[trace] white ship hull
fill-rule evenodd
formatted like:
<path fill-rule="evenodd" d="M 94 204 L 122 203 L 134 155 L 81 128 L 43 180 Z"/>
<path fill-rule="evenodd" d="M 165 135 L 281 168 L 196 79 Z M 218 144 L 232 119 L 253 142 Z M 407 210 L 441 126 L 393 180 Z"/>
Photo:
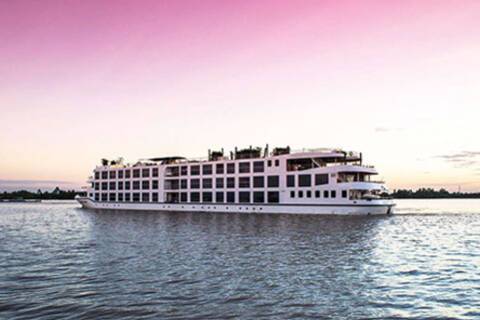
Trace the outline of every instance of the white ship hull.
<path fill-rule="evenodd" d="M 84 208 L 102 210 L 154 211 L 199 212 L 243 213 L 289 214 L 335 215 L 381 215 L 392 214 L 394 205 L 391 201 L 385 200 L 353 204 L 276 204 L 226 204 L 211 203 L 207 204 L 197 203 L 154 203 L 150 202 L 146 203 L 120 202 L 98 202 L 86 197 L 77 197 L 77 200 Z"/>

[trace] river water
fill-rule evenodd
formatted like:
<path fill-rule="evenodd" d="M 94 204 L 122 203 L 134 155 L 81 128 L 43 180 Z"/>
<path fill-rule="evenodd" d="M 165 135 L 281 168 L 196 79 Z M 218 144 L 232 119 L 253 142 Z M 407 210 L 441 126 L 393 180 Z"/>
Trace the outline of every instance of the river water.
<path fill-rule="evenodd" d="M 82 209 L 74 202 L 0 204 L 0 319 L 304 319 L 310 318 L 343 319 L 401 318 L 416 319 L 480 319 L 480 200 L 398 200 L 397 215 L 380 217 L 338 217 L 287 215 L 177 213 L 99 212 Z"/>

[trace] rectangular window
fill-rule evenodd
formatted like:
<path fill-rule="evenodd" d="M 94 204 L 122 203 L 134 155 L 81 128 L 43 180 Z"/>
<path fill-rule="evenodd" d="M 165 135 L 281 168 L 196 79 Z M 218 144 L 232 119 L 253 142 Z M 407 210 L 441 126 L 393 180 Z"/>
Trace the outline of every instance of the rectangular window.
<path fill-rule="evenodd" d="M 123 201 L 123 193 L 119 193 L 118 196 L 118 201 Z"/>
<path fill-rule="evenodd" d="M 326 189 L 323 194 L 324 199 L 325 198 L 328 198 L 329 197 L 329 193 Z"/>
<path fill-rule="evenodd" d="M 131 188 L 131 182 L 129 181 L 125 181 L 125 190 L 130 190 Z"/>
<path fill-rule="evenodd" d="M 168 177 L 175 177 L 179 176 L 179 174 L 180 170 L 178 166 L 173 166 L 175 167 L 167 167 L 165 170 L 165 176 Z"/>
<path fill-rule="evenodd" d="M 140 181 L 136 180 L 134 181 L 133 182 L 133 190 L 139 190 L 140 188 Z"/>
<path fill-rule="evenodd" d="M 188 175 L 188 166 L 181 166 L 180 171 L 181 171 L 181 175 L 184 176 Z"/>
<path fill-rule="evenodd" d="M 107 201 L 108 199 L 108 194 L 106 193 L 102 193 L 101 196 L 101 200 L 103 201 Z"/>
<path fill-rule="evenodd" d="M 239 165 L 239 173 L 249 173 L 250 171 L 250 162 L 240 162 Z"/>
<path fill-rule="evenodd" d="M 312 194 L 310 190 L 307 190 L 306 192 L 306 196 L 307 198 L 311 198 Z"/>
<path fill-rule="evenodd" d="M 207 189 L 211 189 L 212 187 L 212 179 L 210 178 L 204 178 L 202 181 L 202 188 Z"/>
<path fill-rule="evenodd" d="M 264 176 L 254 176 L 253 179 L 253 187 L 256 188 L 263 188 L 264 186 L 264 180 L 265 182 Z"/>
<path fill-rule="evenodd" d="M 112 182 L 110 182 L 109 185 L 109 189 L 112 190 L 116 190 L 116 182 L 114 181 Z"/>
<path fill-rule="evenodd" d="M 190 188 L 193 189 L 199 189 L 200 187 L 200 179 L 191 179 L 190 184 Z"/>
<path fill-rule="evenodd" d="M 208 203 L 212 202 L 212 192 L 203 192 L 202 195 L 202 202 L 206 202 Z"/>
<path fill-rule="evenodd" d="M 125 196 L 125 200 L 126 202 L 130 202 L 131 198 L 131 197 L 130 193 L 126 193 Z"/>
<path fill-rule="evenodd" d="M 200 167 L 199 165 L 195 165 L 190 167 L 190 175 L 195 176 L 200 175 Z"/>
<path fill-rule="evenodd" d="M 149 177 L 150 175 L 150 170 L 149 168 L 145 168 L 143 169 L 142 170 L 142 177 Z"/>
<path fill-rule="evenodd" d="M 231 177 L 227 177 L 227 181 L 226 179 L 227 184 L 227 188 L 235 188 L 235 178 Z"/>
<path fill-rule="evenodd" d="M 331 190 L 330 194 L 331 198 L 336 198 L 336 191 L 335 190 Z"/>
<path fill-rule="evenodd" d="M 118 190 L 123 190 L 123 181 L 118 181 Z"/>
<path fill-rule="evenodd" d="M 315 185 L 324 185 L 329 183 L 329 179 L 328 174 L 316 174 L 315 177 Z"/>
<path fill-rule="evenodd" d="M 180 188 L 182 189 L 186 189 L 188 188 L 187 183 L 187 179 L 181 179 L 180 182 Z"/>
<path fill-rule="evenodd" d="M 107 190 L 108 188 L 108 183 L 106 182 L 102 182 L 101 185 L 101 189 L 103 190 Z"/>
<path fill-rule="evenodd" d="M 347 198 L 347 190 L 342 190 L 342 198 Z"/>
<path fill-rule="evenodd" d="M 118 173 L 118 177 L 119 179 L 123 179 L 124 173 L 124 171 L 123 170 L 119 170 Z"/>
<path fill-rule="evenodd" d="M 293 175 L 287 175 L 287 187 L 295 187 L 295 176 Z"/>
<path fill-rule="evenodd" d="M 295 198 L 295 191 L 291 190 L 293 191 L 290 191 L 290 196 L 291 198 Z"/>
<path fill-rule="evenodd" d="M 200 193 L 198 192 L 191 192 L 190 195 L 190 202 L 199 202 L 200 200 Z"/>
<path fill-rule="evenodd" d="M 224 172 L 224 164 L 216 164 L 216 174 L 223 174 Z"/>
<path fill-rule="evenodd" d="M 158 193 L 154 192 L 156 193 L 152 193 L 152 202 L 158 202 Z"/>
<path fill-rule="evenodd" d="M 300 174 L 298 177 L 298 183 L 299 187 L 311 187 L 311 175 L 309 174 Z"/>
<path fill-rule="evenodd" d="M 95 201 L 99 201 L 100 197 L 99 193 L 96 193 L 95 196 Z"/>
<path fill-rule="evenodd" d="M 223 188 L 224 188 L 224 178 L 216 178 L 216 188 L 220 189 Z"/>
<path fill-rule="evenodd" d="M 315 196 L 316 198 L 320 198 L 320 191 L 318 190 L 315 191 Z"/>
<path fill-rule="evenodd" d="M 110 193 L 109 196 L 109 201 L 116 201 L 116 194 L 114 193 Z"/>
<path fill-rule="evenodd" d="M 239 202 L 242 203 L 249 203 L 250 201 L 250 192 L 239 192 Z"/>
<path fill-rule="evenodd" d="M 187 197 L 188 199 L 188 194 L 186 192 L 182 192 L 180 195 L 180 202 L 186 202 L 188 201 Z"/>
<path fill-rule="evenodd" d="M 278 188 L 279 186 L 279 176 L 268 176 L 267 179 L 267 186 L 270 188 Z"/>
<path fill-rule="evenodd" d="M 235 192 L 227 192 L 227 202 L 230 203 L 234 203 L 235 201 Z"/>
<path fill-rule="evenodd" d="M 267 166 L 270 167 L 272 166 L 272 160 L 268 160 L 267 162 Z"/>
<path fill-rule="evenodd" d="M 100 183 L 96 182 L 95 181 L 94 186 L 95 190 L 99 190 L 100 189 L 99 186 L 100 188 Z"/>
<path fill-rule="evenodd" d="M 148 180 L 146 181 L 142 181 L 142 190 L 146 190 L 150 188 L 150 184 Z"/>
<path fill-rule="evenodd" d="M 299 198 L 303 198 L 303 191 L 298 191 L 298 196 Z"/>
<path fill-rule="evenodd" d="M 125 178 L 127 179 L 131 177 L 131 170 L 125 170 Z"/>
<path fill-rule="evenodd" d="M 253 172 L 264 172 L 265 168 L 264 163 L 264 161 L 256 161 L 254 162 L 253 163 Z"/>
<path fill-rule="evenodd" d="M 253 191 L 253 202 L 256 203 L 264 203 L 264 194 L 263 190 L 262 192 L 255 191 L 254 193 Z"/>
<path fill-rule="evenodd" d="M 275 166 L 279 166 L 279 159 L 276 159 L 275 162 Z"/>
<path fill-rule="evenodd" d="M 150 201 L 150 197 L 149 193 L 142 193 L 142 202 L 148 202 Z"/>
<path fill-rule="evenodd" d="M 132 196 L 133 202 L 140 202 L 140 193 L 133 193 Z"/>
<path fill-rule="evenodd" d="M 235 163 L 228 163 L 227 166 L 227 174 L 234 174 L 235 172 Z"/>
<path fill-rule="evenodd" d="M 210 164 L 207 165 L 207 164 L 202 166 L 202 174 L 205 175 L 211 175 L 212 173 L 212 165 Z"/>
<path fill-rule="evenodd" d="M 103 171 L 101 175 L 102 177 L 102 179 L 107 179 L 108 177 L 108 172 L 107 171 Z"/>
<path fill-rule="evenodd" d="M 178 190 L 180 185 L 179 184 L 179 180 L 177 179 L 173 179 L 171 180 L 169 179 L 164 181 L 164 189 L 167 190 Z"/>
<path fill-rule="evenodd" d="M 250 188 L 250 177 L 240 177 L 239 180 L 239 188 Z"/>
<path fill-rule="evenodd" d="M 100 177 L 100 176 L 99 172 L 95 172 L 95 178 L 97 181 Z"/>
<path fill-rule="evenodd" d="M 152 177 L 158 177 L 159 173 L 159 172 L 158 168 L 153 168 L 152 171 Z"/>
<path fill-rule="evenodd" d="M 135 178 L 139 178 L 140 176 L 140 169 L 134 169 L 133 172 L 133 177 Z"/>
<path fill-rule="evenodd" d="M 268 194 L 268 203 L 278 203 L 279 201 L 279 192 L 277 191 L 269 191 Z"/>
<path fill-rule="evenodd" d="M 115 179 L 116 177 L 116 171 L 110 171 L 109 174 L 109 178 L 111 179 Z"/>
<path fill-rule="evenodd" d="M 224 201 L 224 193 L 222 192 L 216 192 L 216 202 L 219 203 L 223 203 Z"/>
<path fill-rule="evenodd" d="M 158 180 L 153 180 L 152 183 L 152 189 L 158 189 Z"/>

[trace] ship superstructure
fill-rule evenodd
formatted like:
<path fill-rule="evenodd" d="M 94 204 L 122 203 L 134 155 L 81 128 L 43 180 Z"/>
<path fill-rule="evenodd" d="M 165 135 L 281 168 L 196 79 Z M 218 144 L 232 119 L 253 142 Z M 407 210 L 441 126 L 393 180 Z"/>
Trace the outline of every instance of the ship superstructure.
<path fill-rule="evenodd" d="M 103 160 L 101 165 L 95 168 L 90 178 L 86 196 L 76 198 L 84 207 L 96 209 L 108 209 L 176 211 L 251 212 L 278 213 L 332 214 L 388 214 L 393 212 L 394 201 L 385 197 L 386 191 L 383 181 L 374 180 L 377 173 L 374 167 L 363 165 L 362 153 L 350 152 L 338 149 L 315 149 L 291 151 L 289 147 L 272 149 L 271 153 L 267 148 L 248 148 L 240 150 L 236 148 L 227 157 L 223 151 L 209 151 L 207 159 L 189 159 L 177 156 L 145 159 L 133 164 L 127 164 L 121 159 L 115 161 Z"/>

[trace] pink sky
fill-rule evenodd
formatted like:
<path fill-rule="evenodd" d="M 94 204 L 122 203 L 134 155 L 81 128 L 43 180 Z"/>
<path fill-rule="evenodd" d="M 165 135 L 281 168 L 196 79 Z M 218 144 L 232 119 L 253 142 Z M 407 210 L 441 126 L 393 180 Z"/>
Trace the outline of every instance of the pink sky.
<path fill-rule="evenodd" d="M 250 145 L 290 145 L 294 147 L 338 147 L 363 151 L 368 160 L 376 165 L 391 187 L 446 186 L 451 189 L 480 190 L 480 130 L 478 125 L 480 92 L 480 1 L 203 1 L 1 1 L 0 7 L 0 180 L 60 180 L 81 184 L 101 157 L 122 156 L 131 161 L 145 157 L 175 154 L 200 157 L 210 148 Z"/>

